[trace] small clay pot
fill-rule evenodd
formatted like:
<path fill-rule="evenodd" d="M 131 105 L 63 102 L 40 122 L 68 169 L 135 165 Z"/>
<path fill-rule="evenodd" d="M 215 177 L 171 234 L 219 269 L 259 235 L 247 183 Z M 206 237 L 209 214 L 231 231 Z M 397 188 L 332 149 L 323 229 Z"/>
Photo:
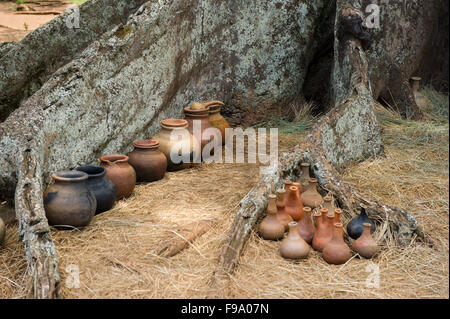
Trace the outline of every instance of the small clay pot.
<path fill-rule="evenodd" d="M 4 222 L 2 218 L 0 218 L 0 247 L 3 246 L 3 245 L 5 241 L 6 231 L 6 227 Z"/>
<path fill-rule="evenodd" d="M 299 234 L 297 230 L 298 226 L 297 222 L 294 221 L 289 224 L 289 232 L 285 239 L 281 242 L 280 249 L 280 254 L 283 258 L 290 259 L 304 259 L 308 257 L 310 251 L 310 247 L 307 243 Z"/>
<path fill-rule="evenodd" d="M 298 221 L 302 218 L 303 210 L 303 206 L 297 187 L 292 186 L 289 188 L 289 192 L 286 198 L 285 205 L 285 212 L 292 217 L 294 221 Z"/>
<path fill-rule="evenodd" d="M 378 251 L 378 247 L 377 243 L 373 238 L 371 235 L 371 229 L 372 225 L 369 223 L 364 223 L 363 226 L 364 229 L 362 235 L 353 243 L 352 247 L 354 251 L 355 251 L 361 256 L 367 259 L 369 259 L 373 257 Z"/>
<path fill-rule="evenodd" d="M 135 187 L 136 181 L 136 174 L 134 169 L 128 162 L 129 159 L 128 156 L 122 155 L 105 155 L 100 158 L 100 165 L 106 169 L 106 176 L 109 180 L 113 182 L 115 186 L 117 191 L 116 195 L 116 199 L 127 198 L 131 195 Z"/>
<path fill-rule="evenodd" d="M 308 207 L 304 207 L 303 210 L 303 215 L 301 219 L 298 223 L 298 231 L 300 235 L 308 244 L 312 244 L 312 242 L 314 235 L 315 229 L 312 221 L 311 214 L 312 209 Z"/>
<path fill-rule="evenodd" d="M 346 263 L 351 257 L 351 253 L 350 249 L 344 240 L 342 236 L 343 230 L 343 224 L 334 224 L 332 239 L 327 243 L 323 249 L 323 258 L 327 263 L 331 264 L 340 265 Z"/>
<path fill-rule="evenodd" d="M 200 163 L 201 159 L 201 150 L 200 145 L 198 142 L 188 130 L 188 122 L 183 119 L 165 119 L 160 123 L 161 131 L 151 138 L 160 142 L 159 150 L 167 157 L 167 171 L 176 171 L 191 167 L 196 163 Z M 171 140 L 171 135 L 179 137 L 175 140 Z M 172 151 L 175 159 L 172 159 L 171 153 Z"/>
<path fill-rule="evenodd" d="M 230 127 L 230 126 L 226 119 L 220 114 L 221 106 L 224 106 L 224 103 L 219 101 L 207 101 L 209 102 L 205 102 L 207 106 L 208 108 L 209 106 L 209 115 L 208 120 L 210 123 L 211 127 L 218 129 L 220 131 L 222 139 L 222 145 L 225 145 L 226 141 L 226 137 L 225 130 Z"/>
<path fill-rule="evenodd" d="M 134 150 L 129 155 L 129 164 L 135 169 L 137 182 L 154 182 L 163 179 L 167 168 L 167 158 L 159 149 L 159 142 L 155 140 L 141 140 L 133 142 Z"/>
<path fill-rule="evenodd" d="M 349 236 L 353 239 L 358 239 L 361 235 L 363 231 L 363 224 L 366 223 L 370 223 L 371 225 L 371 232 L 372 234 L 375 230 L 375 225 L 368 217 L 366 213 L 366 209 L 361 205 L 360 207 L 361 211 L 360 215 L 354 218 L 348 223 L 347 228 L 347 232 Z"/>
<path fill-rule="evenodd" d="M 276 203 L 277 195 L 269 195 L 269 201 L 268 206 L 266 211 L 267 215 L 259 225 L 259 232 L 262 238 L 266 240 L 278 240 L 282 239 L 284 235 L 285 229 L 284 225 L 277 219 L 277 208 Z"/>
<path fill-rule="evenodd" d="M 114 184 L 106 177 L 106 168 L 99 166 L 83 166 L 76 169 L 77 170 L 88 174 L 88 178 L 86 182 L 87 187 L 91 190 L 95 197 L 97 203 L 96 214 L 99 214 L 109 210 L 113 207 L 115 202 L 117 191 Z"/>
<path fill-rule="evenodd" d="M 317 179 L 313 178 L 310 178 L 306 189 L 304 193 L 302 193 L 302 201 L 304 206 L 307 206 L 313 209 L 317 208 L 321 206 L 323 201 L 322 196 L 318 193 L 317 188 Z"/>
<path fill-rule="evenodd" d="M 301 166 L 301 174 L 298 181 L 301 185 L 300 191 L 301 193 L 305 192 L 309 183 L 310 175 L 310 164 L 308 163 L 302 163 Z"/>
<path fill-rule="evenodd" d="M 203 154 L 203 151 L 206 146 L 211 143 L 218 143 L 212 145 L 221 145 L 223 141 L 219 138 L 206 133 L 206 130 L 212 128 L 212 127 L 208 119 L 209 115 L 209 108 L 202 109 L 198 110 L 192 110 L 190 107 L 184 108 L 184 114 L 185 118 L 188 123 L 188 129 L 191 134 L 196 138 L 199 143 L 201 147 L 202 155 L 203 160 L 213 155 L 215 150 L 212 148 L 210 154 Z M 198 130 L 195 128 L 198 127 Z"/>
<path fill-rule="evenodd" d="M 86 184 L 88 178 L 88 174 L 78 171 L 61 171 L 51 175 L 54 182 L 46 191 L 43 196 L 44 202 L 44 207 L 49 225 L 61 227 L 72 227 L 79 228 L 87 226 L 91 221 L 95 214 L 96 208 L 96 200 L 94 195 L 89 189 Z"/>
<path fill-rule="evenodd" d="M 334 216 L 328 214 L 328 210 L 325 208 L 321 208 L 321 222 L 317 225 L 316 229 L 312 243 L 312 247 L 317 251 L 321 252 L 325 246 L 331 239 L 333 235 Z"/>
<path fill-rule="evenodd" d="M 289 228 L 289 223 L 293 221 L 292 217 L 288 214 L 286 213 L 285 208 L 285 203 L 286 191 L 283 189 L 281 189 L 277 191 L 277 199 L 276 204 L 278 213 L 277 214 L 277 218 L 280 222 L 285 228 L 286 232 Z"/>

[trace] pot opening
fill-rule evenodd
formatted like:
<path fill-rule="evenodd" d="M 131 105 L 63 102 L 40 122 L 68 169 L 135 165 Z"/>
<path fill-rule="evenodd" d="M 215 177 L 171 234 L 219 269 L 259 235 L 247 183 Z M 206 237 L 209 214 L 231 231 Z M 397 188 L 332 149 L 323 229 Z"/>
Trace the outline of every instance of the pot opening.
<path fill-rule="evenodd" d="M 78 171 L 86 173 L 89 175 L 89 178 L 94 177 L 101 177 L 105 175 L 106 173 L 106 169 L 100 166 L 82 166 L 75 169 Z"/>
<path fill-rule="evenodd" d="M 164 128 L 170 129 L 179 128 L 186 128 L 188 127 L 188 123 L 186 120 L 182 119 L 176 119 L 172 118 L 170 119 L 166 119 L 162 121 L 161 122 L 161 126 Z"/>
<path fill-rule="evenodd" d="M 133 144 L 134 147 L 144 149 L 150 149 L 159 147 L 159 142 L 155 140 L 147 139 L 145 140 L 143 140 L 135 141 Z"/>
<path fill-rule="evenodd" d="M 52 177 L 55 181 L 68 182 L 73 182 L 82 181 L 88 179 L 88 174 L 84 172 L 78 171 L 68 170 L 66 171 L 60 171 L 53 174 L 52 173 Z"/>
<path fill-rule="evenodd" d="M 129 158 L 127 157 L 129 156 L 121 155 L 108 155 L 101 157 L 100 160 L 105 163 L 120 163 L 127 162 Z"/>

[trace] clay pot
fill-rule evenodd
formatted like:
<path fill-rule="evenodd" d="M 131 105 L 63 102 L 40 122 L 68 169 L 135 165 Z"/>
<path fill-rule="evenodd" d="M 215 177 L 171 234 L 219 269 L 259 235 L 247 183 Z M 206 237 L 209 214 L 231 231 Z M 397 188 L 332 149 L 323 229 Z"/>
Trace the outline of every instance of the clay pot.
<path fill-rule="evenodd" d="M 372 225 L 369 223 L 364 223 L 363 226 L 363 232 L 361 236 L 353 243 L 352 247 L 354 251 L 355 251 L 361 256 L 367 259 L 369 259 L 373 257 L 378 251 L 378 246 L 376 242 L 371 235 L 371 229 Z"/>
<path fill-rule="evenodd" d="M 96 208 L 96 200 L 94 195 L 89 189 L 85 183 L 88 178 L 88 174 L 78 171 L 63 171 L 52 174 L 52 178 L 55 183 L 49 187 L 44 194 L 44 207 L 49 224 L 50 225 L 63 227 L 65 226 L 78 228 L 86 226 L 90 223 L 95 214 Z"/>
<path fill-rule="evenodd" d="M 317 251 L 322 251 L 325 246 L 331 239 L 333 235 L 333 230 L 334 216 L 328 214 L 328 210 L 324 207 L 321 211 L 321 215 L 320 220 L 321 220 L 318 224 L 315 231 L 314 237 L 312 243 L 313 248 Z"/>
<path fill-rule="evenodd" d="M 420 81 L 423 80 L 419 77 L 412 77 L 411 80 L 411 86 L 415 101 L 418 107 L 422 110 L 428 110 L 430 109 L 429 105 L 430 106 L 429 102 L 425 97 L 419 90 L 420 90 Z"/>
<path fill-rule="evenodd" d="M 100 157 L 100 161 L 101 161 L 100 165 L 106 169 L 106 176 L 115 186 L 117 191 L 116 195 L 116 199 L 127 198 L 131 195 L 135 187 L 136 181 L 136 174 L 134 169 L 128 162 L 129 159 L 128 156 L 122 155 L 108 155 Z"/>
<path fill-rule="evenodd" d="M 226 141 L 226 138 L 225 129 L 231 127 L 224 117 L 220 114 L 221 106 L 224 106 L 224 103 L 219 101 L 209 101 L 211 102 L 206 102 L 209 108 L 209 113 L 208 122 L 209 120 L 211 126 L 219 130 L 221 134 L 222 140 L 222 145 L 225 145 Z"/>
<path fill-rule="evenodd" d="M 135 169 L 137 182 L 154 182 L 163 179 L 164 176 L 167 169 L 167 158 L 159 149 L 159 142 L 155 140 L 141 140 L 133 143 L 134 149 L 129 155 L 129 164 Z"/>
<path fill-rule="evenodd" d="M 6 227 L 4 222 L 2 218 L 0 218 L 0 247 L 4 244 L 6 233 Z"/>
<path fill-rule="evenodd" d="M 349 236 L 353 239 L 358 239 L 361 235 L 363 231 L 363 224 L 366 223 L 370 223 L 371 225 L 371 232 L 372 234 L 375 230 L 375 225 L 367 216 L 365 208 L 361 205 L 361 211 L 360 215 L 354 218 L 348 223 L 347 228 L 347 232 Z"/>
<path fill-rule="evenodd" d="M 312 242 L 314 235 L 315 230 L 314 227 L 311 216 L 311 208 L 307 207 L 303 207 L 303 216 L 299 222 L 298 223 L 298 231 L 300 235 L 308 244 L 312 244 Z"/>
<path fill-rule="evenodd" d="M 314 209 L 321 206 L 323 200 L 321 195 L 318 193 L 317 188 L 317 179 L 313 178 L 309 178 L 309 183 L 306 190 L 302 195 L 302 201 L 304 206 L 307 206 L 313 209 Z"/>
<path fill-rule="evenodd" d="M 286 191 L 283 189 L 281 189 L 277 191 L 277 199 L 276 203 L 277 209 L 277 218 L 281 224 L 285 227 L 286 232 L 289 228 L 289 223 L 293 221 L 292 217 L 288 214 L 286 213 L 285 208 L 285 203 Z"/>
<path fill-rule="evenodd" d="M 161 131 L 151 138 L 160 142 L 159 150 L 167 157 L 167 171 L 175 171 L 190 167 L 195 163 L 199 163 L 201 158 L 201 150 L 200 145 L 196 139 L 188 131 L 188 121 L 181 119 L 166 119 L 161 122 Z M 176 156 L 173 161 L 171 155 L 171 150 L 175 151 L 174 155 L 178 154 L 180 159 L 179 163 Z M 171 141 L 171 133 L 178 137 L 178 139 Z M 186 160 L 182 159 L 186 158 Z"/>
<path fill-rule="evenodd" d="M 268 206 L 266 211 L 267 215 L 259 225 L 259 232 L 262 238 L 266 240 L 277 240 L 282 239 L 284 235 L 285 229 L 284 225 L 277 219 L 277 208 L 276 204 L 277 196 L 275 195 L 269 195 L 269 201 Z"/>
<path fill-rule="evenodd" d="M 285 239 L 281 243 L 280 250 L 280 254 L 283 258 L 290 259 L 303 259 L 308 257 L 310 250 L 310 246 L 306 242 L 299 234 L 297 230 L 298 225 L 296 221 L 289 223 L 289 232 Z"/>
<path fill-rule="evenodd" d="M 106 176 L 106 168 L 99 166 L 83 166 L 76 169 L 77 170 L 88 174 L 88 178 L 86 182 L 87 186 L 95 196 L 97 204 L 96 209 L 96 214 L 99 214 L 109 210 L 113 207 L 115 202 L 117 191 L 115 186 Z"/>
<path fill-rule="evenodd" d="M 310 164 L 308 163 L 302 163 L 301 166 L 301 174 L 298 181 L 301 185 L 300 191 L 301 193 L 305 192 L 309 183 L 310 175 Z"/>
<path fill-rule="evenodd" d="M 343 224 L 337 223 L 339 224 L 334 224 L 334 228 L 332 238 L 325 246 L 323 250 L 323 258 L 327 263 L 331 264 L 340 265 L 346 263 L 351 257 L 351 253 L 350 249 L 344 240 L 342 236 L 343 228 Z"/>
<path fill-rule="evenodd" d="M 202 159 L 208 158 L 209 156 L 213 155 L 213 148 L 210 153 L 205 156 L 203 152 L 206 145 L 216 139 L 205 132 L 208 129 L 212 127 L 208 119 L 209 113 L 209 108 L 202 109 L 198 110 L 193 110 L 189 107 L 184 108 L 184 109 L 184 114 L 185 118 L 188 123 L 188 129 L 191 134 L 196 138 L 199 143 L 201 147 L 202 155 Z M 221 144 L 221 139 L 218 139 L 216 143 Z M 195 127 L 198 127 L 198 131 L 195 130 Z"/>
<path fill-rule="evenodd" d="M 285 203 L 285 212 L 292 217 L 294 221 L 298 221 L 302 218 L 303 210 L 303 206 L 297 187 L 292 186 L 289 188 L 289 192 L 287 195 Z"/>

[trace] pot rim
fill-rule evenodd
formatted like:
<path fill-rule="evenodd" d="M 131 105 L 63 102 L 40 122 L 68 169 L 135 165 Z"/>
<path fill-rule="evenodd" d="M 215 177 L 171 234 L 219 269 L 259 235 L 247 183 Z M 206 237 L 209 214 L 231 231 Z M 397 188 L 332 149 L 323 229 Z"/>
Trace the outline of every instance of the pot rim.
<path fill-rule="evenodd" d="M 133 146 L 140 149 L 155 149 L 159 147 L 160 145 L 159 141 L 158 141 L 154 139 L 145 139 L 141 140 L 138 140 L 134 142 L 133 141 Z"/>
<path fill-rule="evenodd" d="M 411 76 L 411 80 L 416 81 L 421 81 L 422 79 L 422 78 L 417 76 L 413 76 L 412 78 Z"/>
<path fill-rule="evenodd" d="M 110 155 L 105 155 L 101 157 L 100 156 L 100 161 L 104 163 L 112 164 L 112 163 L 116 164 L 117 163 L 123 163 L 128 162 L 129 158 L 128 156 L 121 154 L 108 154 Z"/>
<path fill-rule="evenodd" d="M 184 108 L 184 112 L 185 114 L 194 115 L 208 115 L 209 113 L 209 107 L 203 109 L 195 110 L 191 110 L 190 106 Z"/>
<path fill-rule="evenodd" d="M 312 165 L 309 163 L 301 163 L 301 167 L 309 167 Z"/>
<path fill-rule="evenodd" d="M 84 172 L 84 173 L 88 174 L 88 178 L 93 178 L 102 177 L 106 175 L 106 169 L 103 167 L 95 165 L 84 165 L 86 166 L 81 166 L 76 168 L 76 171 Z M 99 172 L 97 173 L 90 173 L 91 170 L 96 170 Z"/>
<path fill-rule="evenodd" d="M 52 174 L 51 176 L 54 181 L 69 182 L 76 182 L 83 181 L 88 179 L 88 175 L 87 173 L 75 170 L 64 170 L 62 171 L 58 171 Z"/>
<path fill-rule="evenodd" d="M 188 126 L 188 122 L 184 119 L 168 118 L 170 119 L 165 119 L 161 121 L 160 126 L 167 129 L 180 129 L 187 128 Z"/>

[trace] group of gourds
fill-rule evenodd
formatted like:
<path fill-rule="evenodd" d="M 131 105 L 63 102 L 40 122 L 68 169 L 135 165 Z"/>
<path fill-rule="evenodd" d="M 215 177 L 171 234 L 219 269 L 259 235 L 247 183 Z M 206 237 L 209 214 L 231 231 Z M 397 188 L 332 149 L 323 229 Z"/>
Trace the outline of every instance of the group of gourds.
<path fill-rule="evenodd" d="M 345 264 L 351 257 L 351 250 L 344 239 L 345 234 L 341 220 L 342 210 L 334 206 L 334 199 L 330 193 L 323 198 L 317 190 L 317 180 L 309 175 L 310 163 L 302 163 L 302 173 L 298 182 L 284 181 L 284 189 L 277 190 L 277 195 L 270 194 L 267 209 L 267 215 L 259 225 L 259 232 L 262 238 L 269 240 L 281 240 L 280 255 L 287 259 L 304 259 L 308 257 L 312 246 L 314 250 L 321 252 L 324 260 L 330 264 Z M 350 221 L 347 226 L 347 234 L 356 241 L 350 246 L 362 257 L 370 259 L 378 252 L 378 245 L 371 235 L 375 230 L 375 225 L 368 217 L 363 207 L 361 207 L 361 214 Z M 314 223 L 311 215 L 313 213 Z M 288 233 L 286 237 L 284 232 Z"/>

